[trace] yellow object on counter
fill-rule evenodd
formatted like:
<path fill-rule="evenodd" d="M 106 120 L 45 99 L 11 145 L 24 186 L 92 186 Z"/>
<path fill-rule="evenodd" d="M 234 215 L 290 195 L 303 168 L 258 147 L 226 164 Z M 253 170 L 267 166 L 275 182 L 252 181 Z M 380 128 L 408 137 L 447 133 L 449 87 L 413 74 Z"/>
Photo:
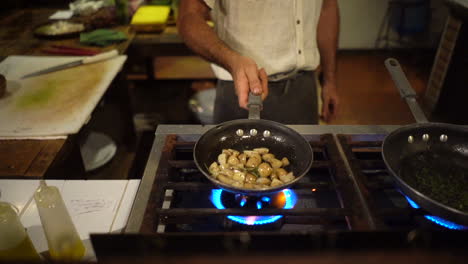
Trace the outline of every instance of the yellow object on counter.
<path fill-rule="evenodd" d="M 130 24 L 136 31 L 143 32 L 155 32 L 164 30 L 170 13 L 171 8 L 168 6 L 140 6 L 133 16 Z"/>
<path fill-rule="evenodd" d="M 71 260 L 76 261 L 81 260 L 85 253 L 86 249 L 78 233 L 71 217 L 68 211 L 58 188 L 54 186 L 48 186 L 42 179 L 40 185 L 34 194 L 34 198 L 47 241 L 49 248 L 49 253 L 54 260 L 69 261 Z"/>
<path fill-rule="evenodd" d="M 13 208 L 17 209 L 13 205 L 5 202 L 0 202 L 0 262 L 15 261 L 40 261 L 41 259 L 35 248 L 31 241 L 29 236 L 21 222 L 17 213 Z"/>

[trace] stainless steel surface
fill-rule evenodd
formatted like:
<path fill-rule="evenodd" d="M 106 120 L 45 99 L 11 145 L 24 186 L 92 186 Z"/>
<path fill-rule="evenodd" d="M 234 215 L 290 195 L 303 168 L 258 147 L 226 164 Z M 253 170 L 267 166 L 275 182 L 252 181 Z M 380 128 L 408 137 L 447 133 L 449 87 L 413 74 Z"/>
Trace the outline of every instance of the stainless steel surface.
<path fill-rule="evenodd" d="M 416 94 L 405 75 L 399 63 L 396 59 L 390 58 L 385 61 L 385 65 L 391 76 L 395 84 L 399 91 L 402 98 L 405 99 L 417 123 L 424 123 L 428 122 L 427 118 L 422 110 L 416 100 Z"/>
<path fill-rule="evenodd" d="M 340 156 L 344 162 L 345 164 L 345 168 L 349 177 L 349 178 L 353 184 L 354 188 L 357 190 L 359 190 L 359 187 L 352 169 L 350 164 L 344 151 L 339 139 L 338 138 L 336 134 L 333 137 L 338 149 Z M 356 191 L 358 195 L 359 200 L 363 207 L 363 212 L 370 228 L 372 229 L 376 229 L 376 224 L 371 216 L 371 214 L 370 210 L 365 201 L 365 199 L 360 191 Z"/>
<path fill-rule="evenodd" d="M 249 113 L 248 118 L 251 119 L 260 119 L 260 111 L 262 110 L 263 104 L 262 100 L 260 95 L 255 95 L 252 93 L 250 93 L 249 96 L 248 107 Z"/>
<path fill-rule="evenodd" d="M 423 141 L 428 142 L 430 138 L 429 134 L 424 134 L 422 137 Z"/>
<path fill-rule="evenodd" d="M 204 133 L 215 126 L 187 125 L 162 125 L 157 128 L 151 152 L 149 156 L 142 180 L 133 205 L 125 231 L 125 233 L 138 233 L 140 229 L 156 173 L 164 144 L 167 135 L 177 135 L 185 140 L 195 141 Z M 324 134 L 340 134 L 355 135 L 361 137 L 367 137 L 371 138 L 378 135 L 386 135 L 401 126 L 379 126 L 375 125 L 369 126 L 332 126 L 310 125 L 292 125 L 288 126 L 304 136 L 318 136 Z"/>
<path fill-rule="evenodd" d="M 399 63 L 396 59 L 390 58 L 385 61 L 385 65 L 399 91 L 402 98 L 413 97 L 417 96 L 415 92 L 412 88 L 401 67 Z"/>
<path fill-rule="evenodd" d="M 440 141 L 443 142 L 447 142 L 448 140 L 448 136 L 444 134 L 443 133 L 440 137 Z"/>
<path fill-rule="evenodd" d="M 248 119 L 260 119 L 260 113 L 261 109 L 260 106 L 256 105 L 251 105 L 250 107 L 249 105 L 249 110 Z"/>
<path fill-rule="evenodd" d="M 428 122 L 428 121 L 424 113 L 416 100 L 416 98 L 405 98 L 406 102 L 408 105 L 411 111 L 413 116 L 415 119 L 417 123 L 424 123 Z"/>
<path fill-rule="evenodd" d="M 397 125 L 286 125 L 303 135 L 339 134 L 352 134 L 356 135 L 373 134 L 387 134 L 401 127 Z M 184 136 L 188 139 L 192 138 L 197 139 L 204 133 L 216 125 L 200 126 L 202 125 L 162 125 L 157 127 L 156 135 L 160 134 L 164 135 L 173 134 Z"/>
<path fill-rule="evenodd" d="M 80 59 L 79 61 L 75 61 L 73 62 L 67 63 L 52 67 L 42 70 L 38 71 L 22 76 L 21 79 L 23 79 L 27 78 L 44 74 L 61 70 L 69 68 L 78 66 L 84 63 Z"/>
<path fill-rule="evenodd" d="M 251 129 L 250 132 L 251 137 L 252 136 L 256 136 L 258 132 L 256 129 Z"/>
<path fill-rule="evenodd" d="M 399 91 L 402 98 L 411 97 L 415 97 L 416 93 L 411 86 L 402 69 L 398 60 L 392 58 L 388 58 L 390 59 L 385 60 L 385 67 L 386 67 Z"/>
<path fill-rule="evenodd" d="M 113 50 L 97 54 L 98 55 L 88 56 L 83 58 L 75 61 L 55 66 L 42 70 L 31 73 L 24 76 L 21 78 L 25 78 L 34 76 L 44 74 L 61 70 L 69 68 L 78 66 L 84 64 L 88 64 L 97 62 L 109 59 L 118 56 L 118 52 L 115 48 Z"/>
<path fill-rule="evenodd" d="M 156 134 L 150 154 L 144 172 L 142 179 L 139 186 L 127 224 L 125 229 L 125 233 L 138 233 L 142 224 L 145 211 L 150 195 L 151 191 L 158 167 L 162 152 L 162 148 L 165 142 L 166 136 L 165 134 Z"/>

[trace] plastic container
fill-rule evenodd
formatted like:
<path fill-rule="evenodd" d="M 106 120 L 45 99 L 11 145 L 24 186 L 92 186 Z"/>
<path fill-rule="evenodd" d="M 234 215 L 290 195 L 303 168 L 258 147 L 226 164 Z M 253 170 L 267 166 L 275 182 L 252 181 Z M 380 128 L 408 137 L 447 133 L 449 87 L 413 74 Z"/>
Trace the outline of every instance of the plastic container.
<path fill-rule="evenodd" d="M 39 261 L 41 259 L 34 247 L 14 208 L 11 204 L 4 202 L 0 202 L 0 262 L 5 261 L 21 260 L 22 261 Z"/>
<path fill-rule="evenodd" d="M 216 89 L 212 88 L 214 89 L 209 89 L 198 92 L 189 100 L 189 107 L 193 114 L 195 114 L 200 123 L 204 125 L 209 124 L 213 124 L 214 112 L 214 106 L 216 95 Z"/>
<path fill-rule="evenodd" d="M 130 20 L 129 9 L 129 0 L 115 0 L 115 5 L 118 19 L 121 24 L 128 24 L 129 20 Z"/>
<path fill-rule="evenodd" d="M 48 244 L 50 254 L 53 259 L 66 260 L 79 260 L 85 255 L 85 247 L 77 232 L 72 220 L 68 212 L 64 202 L 57 187 L 53 186 L 47 186 L 45 182 L 41 181 L 40 187 L 36 190 L 34 197 Z"/>

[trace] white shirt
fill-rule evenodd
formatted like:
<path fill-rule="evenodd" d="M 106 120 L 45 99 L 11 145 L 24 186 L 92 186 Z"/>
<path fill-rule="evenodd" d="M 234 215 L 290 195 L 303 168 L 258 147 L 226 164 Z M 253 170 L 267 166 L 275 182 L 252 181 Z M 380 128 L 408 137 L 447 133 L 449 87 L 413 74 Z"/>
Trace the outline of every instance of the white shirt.
<path fill-rule="evenodd" d="M 217 35 L 222 40 L 232 49 L 255 60 L 259 68 L 264 68 L 272 81 L 284 79 L 301 70 L 315 70 L 320 62 L 320 56 L 317 44 L 317 28 L 323 0 L 203 0 L 211 9 L 211 13 Z M 232 80 L 230 73 L 217 65 L 211 65 L 218 79 L 225 80 Z"/>

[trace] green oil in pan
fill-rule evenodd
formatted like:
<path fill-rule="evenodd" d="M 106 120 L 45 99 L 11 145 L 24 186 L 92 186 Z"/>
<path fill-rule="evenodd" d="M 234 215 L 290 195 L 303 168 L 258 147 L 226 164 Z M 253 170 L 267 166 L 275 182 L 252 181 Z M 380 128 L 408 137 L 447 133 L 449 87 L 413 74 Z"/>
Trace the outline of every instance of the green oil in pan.
<path fill-rule="evenodd" d="M 445 205 L 461 211 L 468 212 L 468 168 L 462 166 L 442 153 L 438 153 L 428 151 L 415 154 L 407 157 L 402 160 L 401 167 L 399 175 L 406 183 L 423 194 Z"/>

